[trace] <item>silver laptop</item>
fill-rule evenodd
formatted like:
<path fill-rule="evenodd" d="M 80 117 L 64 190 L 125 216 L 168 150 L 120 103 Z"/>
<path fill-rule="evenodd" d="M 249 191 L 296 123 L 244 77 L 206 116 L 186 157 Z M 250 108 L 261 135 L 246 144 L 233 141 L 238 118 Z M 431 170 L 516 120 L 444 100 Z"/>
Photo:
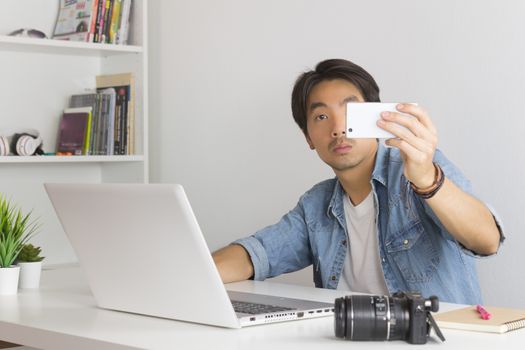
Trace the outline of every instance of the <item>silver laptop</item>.
<path fill-rule="evenodd" d="M 192 322 L 233 328 L 284 321 L 333 315 L 333 304 L 237 292 L 227 293 L 182 186 L 161 184 L 44 184 L 55 210 L 85 272 L 93 294 L 99 306 L 104 308 Z"/>

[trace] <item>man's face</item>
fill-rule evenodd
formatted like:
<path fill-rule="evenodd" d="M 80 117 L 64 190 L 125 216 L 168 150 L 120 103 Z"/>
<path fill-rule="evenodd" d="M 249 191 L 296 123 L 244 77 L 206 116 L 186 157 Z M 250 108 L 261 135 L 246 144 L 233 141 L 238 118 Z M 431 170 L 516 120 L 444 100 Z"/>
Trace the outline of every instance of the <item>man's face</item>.
<path fill-rule="evenodd" d="M 319 82 L 312 90 L 307 99 L 307 128 L 308 134 L 306 138 L 311 150 L 315 149 L 322 160 L 337 172 L 356 168 L 366 160 L 374 157 L 377 147 L 377 139 L 347 139 L 345 135 L 346 125 L 346 103 L 351 102 L 365 102 L 359 90 L 352 83 L 339 79 Z"/>

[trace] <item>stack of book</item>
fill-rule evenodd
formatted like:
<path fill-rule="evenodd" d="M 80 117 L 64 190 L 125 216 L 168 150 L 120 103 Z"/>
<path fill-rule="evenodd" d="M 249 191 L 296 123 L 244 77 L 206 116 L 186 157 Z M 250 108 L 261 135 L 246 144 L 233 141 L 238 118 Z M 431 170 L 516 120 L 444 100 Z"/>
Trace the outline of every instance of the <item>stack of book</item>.
<path fill-rule="evenodd" d="M 127 44 L 129 33 L 129 22 L 131 10 L 131 0 L 61 0 L 58 17 L 53 36 L 54 39 L 65 40 L 116 44 L 123 45 Z"/>
<path fill-rule="evenodd" d="M 69 106 L 63 113 L 58 134 L 57 147 L 57 154 L 62 155 L 134 155 L 134 80 L 131 73 L 96 76 L 96 82 L 97 90 L 91 93 L 71 95 Z M 83 113 L 83 118 L 78 117 Z M 79 128 L 82 124 L 83 129 Z"/>

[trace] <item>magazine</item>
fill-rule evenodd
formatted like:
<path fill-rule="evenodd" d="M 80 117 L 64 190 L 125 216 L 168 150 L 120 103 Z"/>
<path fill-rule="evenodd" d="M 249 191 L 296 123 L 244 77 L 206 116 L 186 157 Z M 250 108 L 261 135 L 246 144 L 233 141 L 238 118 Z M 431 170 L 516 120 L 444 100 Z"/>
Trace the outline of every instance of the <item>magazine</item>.
<path fill-rule="evenodd" d="M 61 0 L 59 12 L 53 36 L 54 39 L 77 41 L 89 41 L 90 37 L 90 31 L 92 27 L 93 18 L 92 17 L 96 15 L 96 6 L 99 2 L 95 0 Z"/>

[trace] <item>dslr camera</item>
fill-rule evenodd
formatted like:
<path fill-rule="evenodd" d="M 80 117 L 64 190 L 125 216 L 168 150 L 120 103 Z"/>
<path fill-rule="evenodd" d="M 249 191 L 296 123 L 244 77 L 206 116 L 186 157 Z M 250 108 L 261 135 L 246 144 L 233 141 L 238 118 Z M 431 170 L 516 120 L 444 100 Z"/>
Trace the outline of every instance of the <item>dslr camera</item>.
<path fill-rule="evenodd" d="M 335 300 L 334 321 L 335 336 L 349 340 L 404 340 L 412 344 L 426 344 L 432 327 L 437 335 L 443 342 L 445 339 L 430 312 L 437 312 L 439 308 L 439 301 L 435 295 L 427 299 L 423 298 L 419 292 L 399 292 L 390 296 L 368 295 L 356 295 L 346 296 Z"/>

